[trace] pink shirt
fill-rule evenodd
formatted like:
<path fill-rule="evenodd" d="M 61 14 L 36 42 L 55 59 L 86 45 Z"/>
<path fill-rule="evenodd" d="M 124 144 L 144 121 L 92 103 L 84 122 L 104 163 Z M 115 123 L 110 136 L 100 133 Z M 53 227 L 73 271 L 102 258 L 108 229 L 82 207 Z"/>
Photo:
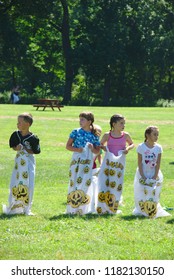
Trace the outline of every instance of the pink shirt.
<path fill-rule="evenodd" d="M 116 156 L 118 156 L 118 152 L 121 150 L 125 150 L 126 146 L 126 137 L 124 131 L 123 133 L 120 137 L 116 138 L 112 136 L 111 135 L 111 131 L 109 134 L 108 143 L 107 141 L 107 146 L 110 152 L 112 153 Z"/>

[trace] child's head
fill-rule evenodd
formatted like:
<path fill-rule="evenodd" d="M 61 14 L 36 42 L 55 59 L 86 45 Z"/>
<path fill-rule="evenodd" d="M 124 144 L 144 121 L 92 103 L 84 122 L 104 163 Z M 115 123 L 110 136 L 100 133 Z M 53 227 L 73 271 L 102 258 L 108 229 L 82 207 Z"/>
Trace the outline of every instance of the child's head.
<path fill-rule="evenodd" d="M 113 127 L 113 124 L 118 122 L 118 121 L 126 119 L 124 118 L 125 117 L 119 114 L 117 114 L 113 115 L 110 119 L 110 127 L 112 131 Z"/>
<path fill-rule="evenodd" d="M 29 125 L 31 126 L 33 122 L 33 118 L 31 114 L 26 112 L 23 113 L 19 115 L 18 114 L 18 118 L 23 118 L 24 122 L 31 124 Z"/>
<path fill-rule="evenodd" d="M 93 122 L 94 124 L 94 115 L 90 112 L 83 112 L 79 115 L 81 126 L 82 126 L 83 119 L 86 119 L 88 121 L 88 125 L 90 128 L 92 133 L 98 136 L 98 132 L 97 131 L 94 127 Z"/>
<path fill-rule="evenodd" d="M 79 118 L 84 118 L 89 121 L 91 121 L 91 124 L 93 124 L 94 120 L 94 115 L 90 112 L 83 112 L 79 114 Z"/>
<path fill-rule="evenodd" d="M 157 140 L 159 132 L 159 130 L 157 126 L 148 126 L 146 129 L 144 134 L 145 138 L 145 143 L 151 135 L 153 133 L 155 137 L 156 141 Z"/>

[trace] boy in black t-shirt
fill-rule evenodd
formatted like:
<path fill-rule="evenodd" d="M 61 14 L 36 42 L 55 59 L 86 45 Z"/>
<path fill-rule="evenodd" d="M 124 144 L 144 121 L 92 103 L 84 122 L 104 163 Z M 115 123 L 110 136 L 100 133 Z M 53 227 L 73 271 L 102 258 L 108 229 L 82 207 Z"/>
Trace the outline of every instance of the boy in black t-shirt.
<path fill-rule="evenodd" d="M 39 138 L 35 135 L 29 130 L 33 122 L 33 118 L 31 114 L 27 113 L 23 113 L 18 116 L 18 122 L 17 124 L 18 130 L 13 132 L 9 140 L 9 145 L 13 150 L 17 151 L 15 161 L 15 165 L 12 173 L 10 185 L 9 206 L 3 205 L 3 212 L 6 214 L 21 214 L 32 215 L 31 208 L 33 196 L 34 187 L 35 171 L 35 161 L 34 154 L 39 154 L 40 152 Z"/>

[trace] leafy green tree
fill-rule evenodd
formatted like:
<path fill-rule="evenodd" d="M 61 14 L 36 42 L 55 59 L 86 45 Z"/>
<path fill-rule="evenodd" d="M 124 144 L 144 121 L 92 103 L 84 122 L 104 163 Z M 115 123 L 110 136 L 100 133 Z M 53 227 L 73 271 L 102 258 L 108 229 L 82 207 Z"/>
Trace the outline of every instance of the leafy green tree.
<path fill-rule="evenodd" d="M 154 106 L 159 98 L 173 98 L 174 88 L 174 51 L 173 47 L 174 31 L 174 8 L 172 0 L 144 0 L 140 1 L 134 0 L 126 0 L 122 1 L 116 0 L 99 0 L 95 1 L 83 0 L 56 0 L 52 1 L 38 0 L 1 0 L 0 5 L 0 51 L 1 63 L 0 67 L 1 83 L 1 91 L 19 83 L 27 93 L 46 96 L 57 95 L 63 96 L 65 104 L 70 104 L 142 106 Z"/>
<path fill-rule="evenodd" d="M 68 6 L 66 0 L 58 1 L 54 1 L 50 3 L 42 0 L 35 1 L 23 0 L 19 1 L 8 1 L 8 3 L 4 2 L 1 6 L 1 10 L 3 14 L 13 20 L 14 25 L 12 26 L 14 30 L 10 34 L 10 28 L 5 22 L 6 28 L 6 33 L 12 38 L 16 38 L 20 37 L 20 40 L 11 42 L 11 46 L 15 51 L 18 46 L 20 53 L 13 55 L 10 49 L 10 51 L 12 58 L 12 64 L 15 65 L 16 72 L 15 74 L 25 87 L 30 94 L 43 85 L 47 84 L 47 87 L 50 87 L 50 92 L 48 89 L 48 93 L 58 91 L 58 87 L 60 88 L 61 94 L 64 94 L 65 103 L 71 96 L 71 88 L 73 77 L 71 51 L 71 47 L 69 37 Z M 5 37 L 1 37 L 4 44 L 10 45 Z M 65 89 L 63 93 L 63 80 L 65 77 Z M 2 50 L 2 55 L 5 59 L 6 52 Z M 9 61 L 3 61 L 6 63 L 9 65 Z M 13 78 L 13 84 L 17 83 Z M 56 85 L 56 87 L 52 87 L 48 85 Z M 17 65 L 16 60 L 20 62 Z M 17 60 L 13 59 L 14 56 Z M 19 36 L 15 36 L 16 33 Z"/>

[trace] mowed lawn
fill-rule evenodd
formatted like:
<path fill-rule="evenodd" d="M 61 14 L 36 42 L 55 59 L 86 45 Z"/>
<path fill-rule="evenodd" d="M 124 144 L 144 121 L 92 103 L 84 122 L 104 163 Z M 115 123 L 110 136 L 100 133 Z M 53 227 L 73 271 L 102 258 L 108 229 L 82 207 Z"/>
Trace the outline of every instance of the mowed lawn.
<path fill-rule="evenodd" d="M 174 260 L 174 211 L 170 210 L 171 216 L 163 218 L 154 219 L 135 217 L 131 214 L 134 206 L 133 182 L 137 164 L 137 157 L 136 148 L 138 144 L 144 141 L 144 130 L 149 125 L 158 125 L 160 132 L 158 141 L 163 147 L 161 167 L 164 177 L 163 187 L 160 200 L 162 206 L 174 207 L 174 108 L 137 108 L 115 107 L 74 107 L 65 106 L 61 111 L 48 109 L 36 111 L 31 105 L 0 105 L 0 204 L 7 204 L 8 200 L 9 184 L 14 162 L 15 152 L 9 148 L 8 143 L 11 133 L 16 129 L 17 115 L 23 112 L 31 112 L 35 120 L 30 130 L 40 137 L 41 154 L 36 155 L 36 172 L 34 198 L 32 210 L 36 216 L 5 216 L 0 208 L 0 260 Z M 109 123 L 110 117 L 114 114 L 119 113 L 124 115 L 126 119 L 125 131 L 129 132 L 136 146 L 126 157 L 126 167 L 123 192 L 124 206 L 120 208 L 123 215 L 90 215 L 69 217 L 65 214 L 66 208 L 66 199 L 69 176 L 69 166 L 72 154 L 65 149 L 66 142 L 72 129 L 79 127 L 79 113 L 83 111 L 90 111 L 94 113 L 95 123 L 101 126 L 103 133 L 110 130 Z"/>

